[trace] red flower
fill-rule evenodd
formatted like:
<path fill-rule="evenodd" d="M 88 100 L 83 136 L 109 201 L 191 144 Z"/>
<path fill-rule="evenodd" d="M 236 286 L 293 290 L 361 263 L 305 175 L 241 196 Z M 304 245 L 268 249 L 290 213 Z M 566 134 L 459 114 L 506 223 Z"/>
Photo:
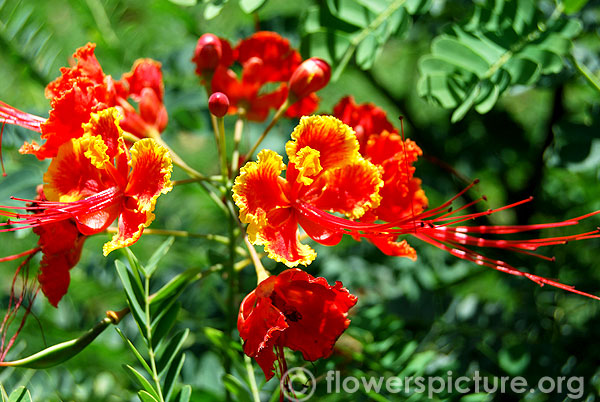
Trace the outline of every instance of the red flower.
<path fill-rule="evenodd" d="M 40 159 L 55 157 L 60 146 L 74 138 L 80 138 L 83 134 L 82 124 L 89 122 L 91 113 L 96 113 L 109 107 L 118 107 L 125 118 L 121 123 L 124 129 L 141 138 L 156 135 L 165 129 L 167 121 L 166 110 L 162 102 L 163 96 L 162 76 L 159 63 L 148 59 L 136 60 L 132 72 L 123 75 L 121 80 L 115 82 L 110 75 L 105 75 L 94 54 L 95 44 L 89 43 L 77 50 L 73 56 L 78 61 L 73 67 L 61 69 L 61 76 L 46 86 L 45 95 L 51 100 L 51 109 L 48 120 L 18 110 L 0 101 L 0 118 L 6 123 L 19 125 L 41 133 L 44 144 L 40 145 L 33 141 L 22 146 L 20 152 L 26 154 L 34 154 Z M 128 101 L 129 97 L 139 103 L 139 113 Z"/>
<path fill-rule="evenodd" d="M 302 62 L 300 54 L 290 47 L 289 41 L 274 32 L 257 32 L 250 37 L 241 41 L 233 50 L 233 58 L 221 56 L 218 64 L 212 61 L 213 57 L 201 58 L 197 56 L 199 47 L 193 60 L 197 66 L 196 72 L 202 80 L 206 80 L 208 70 L 212 75 L 211 88 L 212 92 L 221 92 L 227 95 L 230 101 L 229 114 L 237 113 L 241 109 L 245 112 L 247 119 L 254 121 L 262 121 L 266 119 L 270 110 L 279 108 L 285 101 L 288 96 L 288 82 Z M 318 98 L 311 92 L 303 88 L 304 93 L 292 100 L 294 104 L 287 113 L 288 117 L 299 116 L 312 113 L 318 105 Z M 217 38 L 218 42 L 211 40 L 209 44 L 204 43 L 200 47 L 204 53 L 218 54 L 217 48 L 227 49 L 231 48 L 226 40 Z M 242 66 L 241 78 L 230 68 L 234 61 Z M 308 75 L 297 73 L 306 79 Z M 228 51 L 222 50 L 222 54 L 227 55 Z M 211 66 L 207 70 L 206 65 Z M 312 88 L 316 88 L 313 83 Z M 271 87 L 266 86 L 270 83 Z"/>
<path fill-rule="evenodd" d="M 262 369 L 267 380 L 273 377 L 274 363 L 278 359 L 281 375 L 287 370 L 283 353 L 283 347 L 288 347 L 293 350 L 301 352 L 305 360 L 312 361 L 327 357 L 331 354 L 336 341 L 349 325 L 348 310 L 356 304 L 357 298 L 342 287 L 342 283 L 338 282 L 331 287 L 323 277 L 316 278 L 299 269 L 289 269 L 276 276 L 272 276 L 261 282 L 241 303 L 238 319 L 238 329 L 241 337 L 244 341 L 244 352 L 255 359 Z"/>
<path fill-rule="evenodd" d="M 219 38 L 213 34 L 207 33 L 201 36 L 198 40 L 192 60 L 196 65 L 196 74 L 201 77 L 202 84 L 210 82 L 215 71 L 218 66 L 229 67 L 233 62 L 233 53 L 230 45 L 227 40 Z"/>
<path fill-rule="evenodd" d="M 135 143 L 130 150 L 126 149 L 118 122 L 118 111 L 112 107 L 92 115 L 89 123 L 84 125 L 84 136 L 62 144 L 44 176 L 44 193 L 48 201 L 36 201 L 35 214 L 21 214 L 0 210 L 0 215 L 16 219 L 0 225 L 20 225 L 16 227 L 0 230 L 7 231 L 31 227 L 35 228 L 74 219 L 78 231 L 84 235 L 96 234 L 106 229 L 115 219 L 119 219 L 118 232 L 109 243 L 105 244 L 103 250 L 105 255 L 117 248 L 129 246 L 135 243 L 154 218 L 153 210 L 158 196 L 171 190 L 170 174 L 172 166 L 168 151 L 151 139 L 143 139 Z"/>
<path fill-rule="evenodd" d="M 34 232 L 39 236 L 38 247 L 20 254 L 8 257 L 0 258 L 0 261 L 9 261 L 24 256 L 41 252 L 42 256 L 38 278 L 42 291 L 46 296 L 51 304 L 56 307 L 58 303 L 67 291 L 70 280 L 69 270 L 76 265 L 80 258 L 83 245 L 87 237 L 80 233 L 74 220 L 69 219 L 32 228 Z M 39 203 L 47 201 L 44 194 L 41 184 L 38 188 L 38 195 L 27 211 L 33 213 L 44 213 Z"/>
<path fill-rule="evenodd" d="M 346 124 L 352 127 L 356 133 L 357 138 L 361 147 L 361 154 L 366 144 L 369 134 L 379 134 L 386 130 L 391 133 L 398 132 L 387 119 L 386 112 L 371 103 L 357 105 L 352 96 L 346 96 L 340 100 L 333 110 L 333 115 L 338 118 Z"/>
<path fill-rule="evenodd" d="M 461 215 L 457 214 L 474 203 L 452 211 L 451 204 L 473 185 L 468 187 L 442 205 L 429 210 L 425 209 L 427 201 L 420 187 L 420 181 L 412 177 L 414 169 L 411 165 L 421 151 L 412 141 L 403 141 L 397 134 L 385 132 L 371 136 L 362 157 L 358 152 L 358 142 L 351 128 L 331 116 L 303 117 L 286 146 L 289 162 L 285 179 L 279 176 L 285 167 L 280 156 L 267 149 L 259 153 L 257 162 L 249 162 L 242 168 L 233 188 L 234 200 L 239 208 L 241 221 L 249 224 L 247 231 L 251 243 L 264 245 L 269 257 L 282 262 L 291 267 L 300 264 L 308 264 L 317 256 L 310 247 L 298 241 L 298 223 L 302 226 L 308 236 L 319 243 L 330 246 L 338 243 L 344 234 L 370 240 L 388 254 L 416 258 L 416 253 L 405 240 L 397 242 L 396 238 L 401 235 L 410 235 L 466 260 L 514 275 L 524 276 L 540 285 L 547 284 L 594 298 L 599 298 L 576 290 L 571 287 L 517 269 L 504 261 L 491 259 L 471 248 L 476 247 L 489 247 L 527 254 L 546 259 L 551 259 L 533 252 L 541 247 L 600 236 L 599 230 L 573 235 L 522 240 L 486 239 L 481 234 L 501 235 L 524 232 L 546 228 L 576 225 L 581 220 L 600 213 L 598 211 L 567 221 L 542 224 L 506 226 L 457 226 L 462 222 L 520 205 L 529 199 L 485 212 Z M 327 213 L 334 212 L 345 214 L 348 219 Z M 388 222 L 374 223 L 383 219 Z"/>
<path fill-rule="evenodd" d="M 292 139 L 286 146 L 289 161 L 285 179 L 279 176 L 286 167 L 277 153 L 266 149 L 259 153 L 257 162 L 249 162 L 242 168 L 233 188 L 233 198 L 240 210 L 240 219 L 245 223 L 249 223 L 248 233 L 251 243 L 264 245 L 270 257 L 291 267 L 301 264 L 308 265 L 317 255 L 310 246 L 298 242 L 298 224 L 302 227 L 310 237 L 321 244 L 334 245 L 341 241 L 342 233 L 337 229 L 331 231 L 313 219 L 313 213 L 306 213 L 304 205 L 311 205 L 318 209 L 341 213 L 353 219 L 361 218 L 366 211 L 378 205 L 380 200 L 379 190 L 383 184 L 377 167 L 360 156 L 356 139 L 350 128 L 331 116 L 304 116 L 292 134 Z"/>
<path fill-rule="evenodd" d="M 334 114 L 343 121 L 354 129 L 361 145 L 360 152 L 367 160 L 380 167 L 384 184 L 380 192 L 381 201 L 378 207 L 368 211 L 360 221 L 373 222 L 380 220 L 391 222 L 405 216 L 413 216 L 422 212 L 427 208 L 428 202 L 427 198 L 421 187 L 421 180 L 413 176 L 416 169 L 412 166 L 423 153 L 415 142 L 408 139 L 404 139 L 387 119 L 386 112 L 371 103 L 357 105 L 352 97 L 343 97 L 334 108 Z M 387 255 L 407 257 L 416 260 L 416 252 L 405 240 L 395 241 L 397 236 L 393 235 L 388 237 L 374 237 L 368 239 Z"/>

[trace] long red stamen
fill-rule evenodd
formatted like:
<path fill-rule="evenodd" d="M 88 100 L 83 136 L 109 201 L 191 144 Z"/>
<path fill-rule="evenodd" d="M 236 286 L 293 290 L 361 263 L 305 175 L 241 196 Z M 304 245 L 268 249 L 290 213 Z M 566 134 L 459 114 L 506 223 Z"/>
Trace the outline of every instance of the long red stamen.
<path fill-rule="evenodd" d="M 44 118 L 40 117 L 21 111 L 1 101 L 0 102 L 0 120 L 1 122 L 20 126 L 37 132 L 41 132 L 41 124 L 47 120 Z"/>
<path fill-rule="evenodd" d="M 82 214 L 88 214 L 100 211 L 120 201 L 124 195 L 118 187 L 111 187 L 85 199 L 73 202 L 56 202 L 18 199 L 19 200 L 34 203 L 36 206 L 28 207 L 22 207 L 4 206 L 1 208 L 14 209 L 28 211 L 41 211 L 28 214 L 16 213 L 0 209 L 0 216 L 5 216 L 11 218 L 16 218 L 16 220 L 10 219 L 6 222 L 0 223 L 0 227 L 12 225 L 19 225 L 17 226 L 4 229 L 0 229 L 1 232 L 13 231 L 28 228 L 36 227 L 55 222 L 70 219 Z"/>
<path fill-rule="evenodd" d="M 2 171 L 2 175 L 5 177 L 7 175 L 5 169 L 3 161 L 2 152 L 2 146 L 3 134 L 5 123 L 6 122 L 2 122 L 2 127 L 0 130 L 0 163 Z"/>
<path fill-rule="evenodd" d="M 548 257 L 532 252 L 541 247 L 567 243 L 567 242 L 600 237 L 600 228 L 588 232 L 571 235 L 522 240 L 490 239 L 472 236 L 474 234 L 511 234 L 543 229 L 576 225 L 582 220 L 600 213 L 596 211 L 566 221 L 531 225 L 483 226 L 449 226 L 465 221 L 515 207 L 531 201 L 530 198 L 495 209 L 490 209 L 484 212 L 456 216 L 457 212 L 486 198 L 481 198 L 453 211 L 447 211 L 451 206 L 452 202 L 474 185 L 475 181 L 450 200 L 438 207 L 397 221 L 381 224 L 373 223 L 369 224 L 353 221 L 335 216 L 301 201 L 297 202 L 293 207 L 302 215 L 330 231 L 370 239 L 410 234 L 423 241 L 450 253 L 459 258 L 477 263 L 512 275 L 523 276 L 542 286 L 546 284 L 599 300 L 600 298 L 577 290 L 570 286 L 518 270 L 503 261 L 491 259 L 468 248 L 475 247 L 496 248 L 524 254 L 547 260 L 553 261 L 554 257 Z"/>

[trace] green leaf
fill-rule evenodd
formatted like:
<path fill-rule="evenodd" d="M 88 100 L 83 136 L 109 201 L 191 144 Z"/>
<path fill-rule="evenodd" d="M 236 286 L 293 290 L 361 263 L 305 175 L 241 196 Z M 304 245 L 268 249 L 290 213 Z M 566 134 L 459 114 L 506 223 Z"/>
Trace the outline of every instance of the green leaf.
<path fill-rule="evenodd" d="M 189 7 L 194 6 L 197 4 L 197 0 L 169 0 L 170 2 L 180 6 Z"/>
<path fill-rule="evenodd" d="M 179 375 L 181 371 L 185 361 L 185 354 L 181 354 L 176 364 L 172 364 L 167 373 L 164 380 L 163 392 L 166 396 L 165 400 L 170 400 L 170 396 L 174 389 L 174 386 Z"/>
<path fill-rule="evenodd" d="M 146 324 L 145 312 L 142 306 L 144 304 L 143 291 L 139 282 L 134 276 L 134 274 L 121 261 L 117 260 L 115 262 L 116 269 L 124 288 L 129 306 L 134 317 L 140 328 L 145 328 Z M 146 332 L 142 331 L 140 332 L 144 333 Z"/>
<path fill-rule="evenodd" d="M 178 402 L 189 402 L 192 393 L 192 389 L 190 385 L 185 385 L 179 392 L 173 401 Z"/>
<path fill-rule="evenodd" d="M 155 320 L 156 324 L 152 326 L 152 344 L 155 349 L 160 342 L 167 334 L 173 326 L 179 312 L 181 304 L 179 303 L 173 303 L 168 310 L 161 312 L 159 317 Z"/>
<path fill-rule="evenodd" d="M 151 375 L 152 371 L 145 360 L 141 355 L 139 352 L 127 337 L 121 332 L 119 328 L 114 328 L 128 346 L 134 355 L 138 360 L 145 370 Z"/>
<path fill-rule="evenodd" d="M 250 14 L 254 12 L 260 8 L 266 1 L 267 0 L 241 0 L 239 1 L 240 7 L 246 14 Z"/>
<path fill-rule="evenodd" d="M 378 52 L 380 48 L 379 44 L 377 40 L 373 34 L 370 34 L 366 39 L 361 42 L 357 48 L 356 55 L 356 62 L 359 66 L 361 68 L 366 70 L 371 68 L 376 58 Z"/>
<path fill-rule="evenodd" d="M 573 14 L 577 12 L 583 8 L 588 2 L 590 0 L 563 0 L 565 14 Z"/>
<path fill-rule="evenodd" d="M 207 4 L 204 11 L 204 19 L 209 20 L 213 19 L 218 16 L 221 12 L 227 1 L 228 0 L 224 0 L 220 1 L 214 1 Z"/>
<path fill-rule="evenodd" d="M 581 22 L 573 18 L 569 19 L 551 17 L 537 9 L 539 3 L 529 0 L 501 1 L 485 0 L 476 4 L 473 16 L 466 24 L 454 24 L 443 34 L 432 40 L 431 54 L 421 58 L 418 65 L 421 75 L 417 84 L 418 95 L 447 109 L 457 108 L 452 115 L 452 122 L 458 121 L 473 107 L 480 113 L 486 113 L 492 109 L 502 93 L 512 85 L 534 85 L 542 75 L 560 73 L 564 68 L 563 57 L 567 55 L 572 46 L 572 38 L 581 31 Z"/>
<path fill-rule="evenodd" d="M 145 266 L 145 273 L 147 277 L 150 277 L 155 271 L 161 259 L 167 254 L 175 239 L 173 236 L 171 236 L 165 240 L 153 254 Z"/>
<path fill-rule="evenodd" d="M 476 53 L 468 46 L 457 39 L 449 36 L 442 36 L 435 39 L 432 44 L 432 52 L 438 57 L 464 70 L 469 71 L 479 76 L 485 75 L 490 65 L 481 56 Z"/>
<path fill-rule="evenodd" d="M 251 396 L 248 390 L 239 379 L 230 374 L 225 374 L 222 378 L 223 382 L 229 393 L 233 395 L 236 401 L 245 402 L 252 402 Z"/>
<path fill-rule="evenodd" d="M 142 390 L 138 392 L 138 397 L 140 398 L 141 402 L 158 402 L 152 395 L 144 390 Z"/>
<path fill-rule="evenodd" d="M 25 387 L 26 386 L 20 386 L 11 393 L 9 397 L 8 402 L 32 402 L 32 399 L 30 393 Z"/>
<path fill-rule="evenodd" d="M 145 390 L 153 397 L 158 400 L 159 397 L 156 391 L 152 386 L 148 380 L 141 374 L 132 367 L 128 365 L 122 365 L 125 370 L 135 382 Z"/>
<path fill-rule="evenodd" d="M 163 301 L 171 298 L 180 292 L 190 283 L 200 278 L 204 275 L 215 271 L 213 269 L 203 270 L 199 268 L 191 268 L 174 277 L 166 284 L 154 294 L 150 301 L 150 305 L 155 305 Z"/>
<path fill-rule="evenodd" d="M 160 357 L 158 361 L 158 366 L 160 369 L 159 376 L 163 377 L 162 376 L 169 368 L 172 362 L 181 349 L 186 339 L 189 334 L 189 328 L 179 332 L 173 336 L 165 346 L 160 348 L 162 351 L 157 351 L 157 354 L 160 354 Z"/>

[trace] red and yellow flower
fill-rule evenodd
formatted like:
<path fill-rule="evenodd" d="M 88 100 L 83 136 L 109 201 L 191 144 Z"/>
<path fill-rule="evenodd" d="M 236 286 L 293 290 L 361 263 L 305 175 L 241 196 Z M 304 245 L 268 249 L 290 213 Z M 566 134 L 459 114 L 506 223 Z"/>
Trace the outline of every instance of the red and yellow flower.
<path fill-rule="evenodd" d="M 124 117 L 121 123 L 122 128 L 140 138 L 156 136 L 163 131 L 167 123 L 167 113 L 162 101 L 164 93 L 160 63 L 150 59 L 140 59 L 135 62 L 132 71 L 123 75 L 121 80 L 116 81 L 104 73 L 94 54 L 95 44 L 88 44 L 76 50 L 73 56 L 77 61 L 73 67 L 61 68 L 61 76 L 46 86 L 45 96 L 50 99 L 51 109 L 47 120 L 21 111 L 0 101 L 0 121 L 21 126 L 41 133 L 41 138 L 46 141 L 41 145 L 34 141 L 24 144 L 19 151 L 24 154 L 33 154 L 40 159 L 55 157 L 60 146 L 72 139 L 81 137 L 84 132 L 81 125 L 88 122 L 91 114 L 112 107 L 117 107 Z M 139 103 L 137 112 L 128 99 Z"/>
<path fill-rule="evenodd" d="M 492 259 L 472 249 L 476 247 L 496 248 L 551 259 L 533 252 L 541 247 L 600 236 L 599 230 L 573 235 L 522 240 L 490 239 L 481 237 L 482 233 L 502 235 L 578 224 L 581 220 L 600 213 L 596 211 L 567 221 L 542 224 L 506 226 L 463 226 L 457 224 L 531 201 L 529 199 L 485 212 L 460 215 L 456 214 L 472 204 L 453 210 L 452 203 L 472 187 L 473 183 L 441 206 L 426 210 L 427 200 L 420 186 L 420 180 L 413 177 L 414 169 L 411 165 L 421 153 L 416 144 L 388 131 L 367 134 L 363 154 L 358 153 L 359 143 L 353 130 L 332 116 L 303 117 L 286 146 L 289 161 L 285 178 L 279 177 L 285 168 L 281 157 L 273 151 L 264 150 L 259 153 L 257 162 L 249 162 L 242 168 L 233 188 L 235 202 L 240 209 L 240 220 L 248 225 L 248 237 L 253 244 L 264 245 L 269 257 L 292 267 L 301 264 L 308 265 L 316 256 L 311 247 L 298 241 L 298 224 L 302 227 L 309 237 L 323 245 L 336 245 L 345 233 L 357 239 L 366 238 L 388 254 L 416 259 L 416 252 L 405 240 L 395 241 L 400 235 L 410 235 L 448 252 L 457 257 L 513 275 L 524 276 L 540 285 L 547 284 L 594 298 L 598 298 L 557 282 L 518 270 L 504 261 Z M 345 214 L 345 218 L 330 213 Z"/>
<path fill-rule="evenodd" d="M 0 211 L 2 215 L 12 218 L 9 222 L 0 225 L 18 225 L 1 231 L 32 227 L 36 228 L 72 219 L 81 235 L 91 235 L 103 231 L 118 218 L 118 230 L 111 241 L 103 246 L 105 256 L 117 248 L 130 246 L 139 239 L 143 231 L 154 219 L 153 212 L 158 196 L 172 190 L 170 178 L 172 164 L 168 151 L 152 139 L 140 139 L 128 150 L 125 145 L 119 125 L 119 112 L 114 107 L 91 114 L 90 122 L 83 126 L 83 135 L 62 144 L 44 176 L 44 193 L 47 201 L 35 201 L 35 207 L 25 208 L 36 212 L 32 214 L 22 214 L 5 211 Z"/>
<path fill-rule="evenodd" d="M 312 361 L 327 357 L 332 353 L 335 342 L 349 326 L 348 311 L 357 303 L 357 298 L 342 287 L 342 282 L 337 282 L 331 287 L 323 277 L 316 278 L 299 269 L 289 269 L 276 276 L 271 276 L 261 282 L 241 303 L 238 318 L 238 329 L 241 337 L 244 341 L 244 352 L 256 360 L 268 380 L 274 376 L 275 361 L 279 362 L 280 375 L 287 370 L 284 355 L 283 346 L 301 352 L 305 360 Z"/>
<path fill-rule="evenodd" d="M 313 213 L 307 210 L 306 205 L 311 205 L 320 210 L 341 213 L 352 219 L 359 219 L 366 211 L 379 205 L 380 199 L 379 191 L 383 184 L 378 168 L 359 154 L 357 141 L 351 128 L 332 116 L 312 116 L 303 118 L 292 134 L 292 140 L 287 143 L 286 150 L 289 160 L 286 177 L 279 177 L 285 168 L 282 157 L 273 151 L 264 150 L 259 153 L 257 162 L 249 162 L 242 168 L 233 188 L 233 198 L 240 210 L 240 220 L 249 224 L 248 233 L 251 243 L 264 245 L 270 257 L 291 267 L 301 264 L 307 265 L 317 256 L 309 245 L 300 243 L 298 239 L 298 224 L 313 239 L 321 244 L 330 245 L 339 243 L 343 233 L 325 227 Z"/>

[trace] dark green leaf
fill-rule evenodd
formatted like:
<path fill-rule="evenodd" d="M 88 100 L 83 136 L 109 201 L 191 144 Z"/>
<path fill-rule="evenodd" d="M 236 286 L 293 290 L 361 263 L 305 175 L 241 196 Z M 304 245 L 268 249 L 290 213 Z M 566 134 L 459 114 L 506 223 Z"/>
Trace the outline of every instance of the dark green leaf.
<path fill-rule="evenodd" d="M 161 259 L 167 254 L 175 239 L 172 235 L 162 243 L 159 247 L 153 254 L 145 266 L 145 270 L 146 276 L 150 277 L 155 271 Z"/>
<path fill-rule="evenodd" d="M 145 390 L 153 397 L 158 400 L 159 399 L 158 395 L 156 391 L 150 383 L 145 377 L 132 367 L 128 365 L 122 365 L 125 370 L 136 383 Z"/>
<path fill-rule="evenodd" d="M 180 309 L 181 304 L 177 302 L 178 303 L 173 303 L 169 309 L 161 312 L 159 317 L 157 317 L 156 322 L 152 328 L 152 344 L 155 349 L 161 341 L 167 334 L 170 330 L 174 324 Z"/>
<path fill-rule="evenodd" d="M 123 285 L 130 308 L 135 320 L 141 328 L 145 328 L 146 322 L 145 312 L 142 306 L 144 304 L 143 291 L 138 281 L 133 277 L 133 273 L 120 261 L 116 259 L 115 264 L 119 276 Z"/>
<path fill-rule="evenodd" d="M 174 389 L 174 386 L 184 364 L 185 360 L 185 354 L 181 354 L 179 358 L 176 360 L 176 364 L 171 364 L 171 365 L 164 379 L 163 392 L 165 395 L 165 400 L 170 400 L 170 396 Z"/>
<path fill-rule="evenodd" d="M 185 385 L 179 392 L 175 398 L 174 399 L 175 402 L 189 402 L 192 393 L 192 389 L 190 385 Z"/>
<path fill-rule="evenodd" d="M 153 372 L 151 370 L 150 368 L 145 360 L 141 355 L 139 352 L 127 337 L 121 332 L 119 328 L 114 328 L 128 346 L 134 355 L 138 360 L 143 367 L 149 374 Z"/>
<path fill-rule="evenodd" d="M 235 401 L 246 402 L 252 402 L 251 396 L 248 390 L 239 379 L 230 374 L 225 374 L 222 379 L 224 384 L 227 389 L 234 397 Z"/>
<path fill-rule="evenodd" d="M 168 343 L 161 345 L 161 349 L 156 352 L 160 355 L 158 362 L 158 366 L 160 371 L 159 375 L 162 376 L 169 368 L 172 362 L 181 349 L 189 333 L 189 329 L 184 329 L 186 330 L 181 331 L 176 334 L 170 339 Z"/>
<path fill-rule="evenodd" d="M 144 390 L 142 390 L 138 392 L 138 397 L 140 398 L 141 402 L 157 402 L 157 399 L 156 399 L 149 393 Z"/>

